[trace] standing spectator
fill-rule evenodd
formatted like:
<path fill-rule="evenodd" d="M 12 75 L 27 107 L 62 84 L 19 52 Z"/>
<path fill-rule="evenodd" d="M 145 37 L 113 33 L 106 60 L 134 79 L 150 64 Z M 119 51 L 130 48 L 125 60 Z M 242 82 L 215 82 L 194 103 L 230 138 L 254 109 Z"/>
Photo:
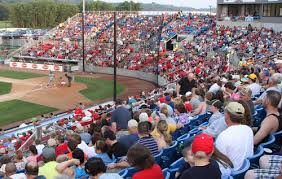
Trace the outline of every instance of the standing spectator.
<path fill-rule="evenodd" d="M 195 81 L 194 76 L 191 72 L 190 74 L 189 72 L 188 77 L 187 76 L 182 78 L 178 83 L 177 86 L 177 94 L 184 95 L 187 93 L 185 92 L 192 91 L 193 88 L 196 88 L 197 84 L 196 83 L 196 79 Z"/>
<path fill-rule="evenodd" d="M 121 157 L 126 155 L 127 151 L 127 150 L 126 146 L 117 141 L 116 137 L 113 131 L 109 130 L 106 130 L 103 134 L 103 136 L 107 145 L 110 147 L 109 155 L 112 156 L 113 154 L 115 158 Z"/>
<path fill-rule="evenodd" d="M 197 136 L 196 136 L 192 144 L 192 150 L 194 161 L 194 166 L 187 170 L 181 175 L 180 179 L 191 179 L 195 178 L 200 179 L 209 179 L 207 178 L 214 179 L 221 179 L 221 173 L 219 167 L 219 165 L 215 162 L 210 160 L 212 155 L 214 151 L 213 137 L 206 134 L 201 134 Z"/>
<path fill-rule="evenodd" d="M 163 179 L 164 177 L 161 169 L 159 165 L 155 164 L 153 157 L 149 149 L 146 147 L 140 144 L 136 144 L 130 148 L 127 154 L 128 162 L 132 165 L 130 166 L 136 167 L 139 171 L 133 175 L 132 179 L 142 179 L 146 178 Z"/>
<path fill-rule="evenodd" d="M 118 99 L 117 98 L 116 104 L 115 102 L 116 108 L 112 113 L 111 122 L 112 130 L 117 133 L 117 137 L 127 134 L 127 127 L 128 122 L 131 118 L 131 114 L 129 110 L 124 107 L 122 103 L 122 100 Z"/>
<path fill-rule="evenodd" d="M 115 173 L 106 173 L 107 168 L 103 162 L 101 158 L 98 158 L 95 157 L 91 158 L 86 162 L 85 167 L 86 172 L 88 173 L 90 177 L 89 179 L 123 179 L 122 177 Z"/>
<path fill-rule="evenodd" d="M 253 132 L 250 127 L 245 125 L 241 125 L 241 124 L 244 119 L 245 110 L 244 108 L 240 103 L 236 102 L 229 102 L 225 108 L 225 120 L 228 127 L 228 128 L 218 135 L 216 142 L 216 147 L 219 151 L 225 155 L 232 161 L 234 166 L 234 170 L 237 171 L 242 165 L 245 159 L 252 156 L 253 154 L 253 150 L 254 146 L 253 141 Z"/>
<path fill-rule="evenodd" d="M 139 140 L 138 131 L 137 126 L 138 128 L 138 124 L 136 120 L 132 119 L 129 121 L 128 122 L 128 129 L 129 135 L 126 135 L 119 138 L 118 141 L 122 144 L 127 148 L 127 150 Z"/>
<path fill-rule="evenodd" d="M 266 113 L 266 118 L 263 120 L 259 128 L 257 129 L 253 129 L 257 131 L 255 134 L 254 139 L 254 144 L 257 145 L 265 139 L 269 134 L 282 130 L 282 118 L 280 113 L 279 115 L 278 106 L 279 104 L 281 99 L 281 95 L 279 92 L 275 91 L 267 91 L 263 101 L 263 105 L 265 108 L 267 115 Z"/>

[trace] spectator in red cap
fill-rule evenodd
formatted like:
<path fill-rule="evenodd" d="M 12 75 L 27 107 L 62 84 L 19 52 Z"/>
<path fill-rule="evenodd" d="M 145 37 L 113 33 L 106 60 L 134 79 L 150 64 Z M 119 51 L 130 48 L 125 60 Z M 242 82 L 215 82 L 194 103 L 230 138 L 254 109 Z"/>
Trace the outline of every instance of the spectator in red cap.
<path fill-rule="evenodd" d="M 214 151 L 214 141 L 212 136 L 205 134 L 201 134 L 197 136 L 196 136 L 193 142 L 192 143 L 192 151 L 194 158 L 194 166 L 187 170 L 181 175 L 180 179 L 190 179 L 194 178 L 201 179 L 221 179 L 221 173 L 219 167 L 219 165 L 215 162 L 210 161 L 210 159 Z"/>

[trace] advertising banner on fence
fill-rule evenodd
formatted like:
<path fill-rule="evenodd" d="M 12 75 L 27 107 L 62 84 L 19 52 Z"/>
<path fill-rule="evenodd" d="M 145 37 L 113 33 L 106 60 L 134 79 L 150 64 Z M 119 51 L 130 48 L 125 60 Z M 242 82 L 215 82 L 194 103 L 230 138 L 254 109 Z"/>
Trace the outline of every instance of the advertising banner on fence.
<path fill-rule="evenodd" d="M 55 65 L 43 64 L 27 63 L 23 62 L 10 62 L 10 67 L 18 68 L 29 69 L 41 70 L 48 71 L 58 71 L 62 72 L 63 71 L 63 67 L 59 65 Z"/>

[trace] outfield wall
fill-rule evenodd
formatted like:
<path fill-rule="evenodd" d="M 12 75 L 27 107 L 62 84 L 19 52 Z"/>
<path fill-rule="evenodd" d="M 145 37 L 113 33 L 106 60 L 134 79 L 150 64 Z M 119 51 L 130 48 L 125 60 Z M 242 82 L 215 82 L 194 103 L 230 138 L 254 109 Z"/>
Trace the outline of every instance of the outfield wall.
<path fill-rule="evenodd" d="M 133 71 L 125 69 L 117 68 L 117 75 L 122 76 L 130 77 L 139 79 L 151 82 L 160 86 L 163 86 L 167 84 L 167 80 L 164 78 L 160 76 L 149 73 L 147 73 L 139 71 Z M 88 72 L 100 73 L 104 74 L 108 74 L 113 75 L 114 73 L 114 69 L 110 67 L 100 67 L 92 65 L 85 65 L 85 71 Z M 81 72 L 82 70 L 82 63 L 79 63 L 79 68 Z"/>

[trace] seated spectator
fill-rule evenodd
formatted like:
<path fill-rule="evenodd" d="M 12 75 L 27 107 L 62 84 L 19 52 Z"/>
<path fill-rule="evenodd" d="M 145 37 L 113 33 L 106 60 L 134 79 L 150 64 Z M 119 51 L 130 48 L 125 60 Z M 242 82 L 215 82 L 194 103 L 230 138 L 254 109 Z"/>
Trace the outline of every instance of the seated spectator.
<path fill-rule="evenodd" d="M 216 147 L 219 151 L 225 155 L 233 162 L 234 168 L 235 171 L 239 169 L 242 165 L 245 159 L 252 156 L 253 154 L 253 150 L 254 146 L 253 141 L 253 133 L 250 127 L 241 124 L 244 118 L 245 110 L 243 106 L 240 103 L 236 102 L 229 102 L 225 108 L 225 121 L 228 127 L 228 128 L 218 135 L 216 142 Z"/>
<path fill-rule="evenodd" d="M 133 120 L 128 121 L 128 129 L 129 135 L 126 135 L 119 138 L 118 141 L 119 142 L 124 145 L 127 149 L 127 150 L 139 140 L 138 131 L 137 126 L 138 128 L 138 124 L 136 120 L 132 119 Z"/>
<path fill-rule="evenodd" d="M 118 142 L 114 133 L 112 130 L 106 130 L 103 134 L 104 140 L 105 138 L 105 143 L 110 147 L 109 154 L 109 156 L 113 156 L 112 155 L 116 158 L 121 157 L 126 155 L 127 151 L 127 150 L 126 146 L 119 142 Z"/>
<path fill-rule="evenodd" d="M 164 177 L 161 169 L 159 165 L 155 164 L 154 159 L 149 149 L 143 145 L 139 144 L 136 144 L 130 148 L 127 154 L 128 161 L 130 164 L 132 166 L 138 169 L 138 172 L 133 175 L 132 179 L 142 179 L 146 178 L 163 179 Z"/>
<path fill-rule="evenodd" d="M 260 169 L 256 169 L 250 170 L 246 173 L 245 178 L 245 179 L 249 179 L 266 178 L 277 178 L 278 179 L 278 176 L 281 176 L 281 167 L 282 157 L 277 155 L 265 155 L 261 157 L 259 161 Z"/>
<path fill-rule="evenodd" d="M 192 150 L 194 162 L 194 166 L 184 171 L 180 178 L 181 179 L 188 179 L 192 178 L 203 179 L 211 178 L 216 179 L 221 179 L 221 173 L 219 167 L 219 165 L 215 162 L 210 161 L 210 159 L 214 151 L 213 137 L 206 134 L 201 134 L 197 136 L 196 136 L 192 144 Z"/>
<path fill-rule="evenodd" d="M 19 150 L 15 152 L 15 156 L 13 160 L 13 161 L 15 164 L 17 168 L 17 171 L 23 171 L 25 168 L 26 162 L 27 164 L 26 160 L 23 155 L 22 151 Z"/>
<path fill-rule="evenodd" d="M 39 166 L 39 170 L 38 175 L 42 175 L 46 177 L 48 179 L 52 179 L 58 176 L 58 171 L 57 173 L 56 167 L 58 163 L 56 161 L 56 157 L 55 150 L 52 148 L 46 148 L 43 150 L 42 157 L 43 155 L 44 165 L 40 167 Z"/>
<path fill-rule="evenodd" d="M 210 100 L 212 98 L 212 94 L 213 93 L 209 92 L 205 95 L 204 101 L 199 103 L 198 107 L 195 109 L 191 115 L 194 116 L 205 114 L 208 110 L 208 104 L 207 104 Z"/>
<path fill-rule="evenodd" d="M 212 115 L 209 120 L 209 123 L 207 127 L 205 128 L 203 128 L 203 133 L 209 134 L 215 138 L 217 138 L 218 135 L 228 127 L 225 121 L 224 116 L 219 112 L 220 108 L 221 110 L 222 104 L 219 100 L 214 100 L 210 102 L 210 109 L 213 114 Z"/>
<path fill-rule="evenodd" d="M 6 163 L 5 170 L 6 177 L 13 179 L 27 179 L 26 175 L 23 173 L 18 173 L 17 175 L 16 170 L 17 172 L 16 165 L 13 163 L 8 163 L 7 165 Z"/>
<path fill-rule="evenodd" d="M 30 145 L 32 146 L 29 146 L 30 153 L 29 157 L 26 158 L 27 162 L 37 162 L 38 154 L 36 147 L 34 145 Z"/>
<path fill-rule="evenodd" d="M 106 141 L 100 140 L 98 140 L 95 145 L 95 147 L 97 155 L 94 157 L 100 158 L 102 159 L 105 165 L 107 165 L 113 162 L 113 161 L 109 156 L 108 152 L 108 148 L 105 142 Z"/>
<path fill-rule="evenodd" d="M 78 126 L 77 127 L 75 131 L 80 135 L 82 141 L 83 141 L 88 145 L 90 143 L 91 139 L 91 135 L 87 132 L 85 127 L 80 125 Z"/>
<path fill-rule="evenodd" d="M 152 137 L 150 133 L 151 133 L 151 127 L 149 122 L 140 122 L 138 125 L 138 134 L 140 138 L 137 143 L 140 144 L 141 144 L 148 148 L 153 156 L 157 155 L 159 153 L 158 146 L 156 140 Z"/>
<path fill-rule="evenodd" d="M 89 157 L 87 156 L 92 156 L 93 154 L 93 150 L 82 140 L 80 135 L 76 133 L 74 134 L 72 135 L 74 136 L 72 136 L 74 140 L 78 143 L 77 148 L 81 148 L 79 149 L 83 150 L 83 151 L 85 155 L 87 159 Z"/>
<path fill-rule="evenodd" d="M 70 151 L 68 151 L 68 147 L 67 142 L 65 142 L 64 136 L 61 136 L 61 135 L 57 137 L 57 141 L 58 145 L 55 150 L 56 152 L 56 156 L 63 155 L 61 154 L 66 154 Z"/>
<path fill-rule="evenodd" d="M 4 173 L 5 173 L 5 168 L 7 164 L 12 162 L 11 159 L 11 158 L 8 154 L 4 154 L 1 159 L 0 164 L 1 162 L 1 166 L 0 171 Z"/>
<path fill-rule="evenodd" d="M 256 83 L 257 79 L 257 76 L 253 73 L 248 76 L 249 80 L 248 83 L 249 81 L 249 85 L 247 87 L 251 90 L 252 94 L 252 96 L 255 96 L 260 94 L 262 86 L 261 88 L 261 85 L 260 85 Z"/>
<path fill-rule="evenodd" d="M 162 120 L 160 121 L 159 121 L 155 129 L 151 134 L 154 138 L 156 141 L 158 145 L 158 149 L 160 150 L 164 148 L 166 148 L 170 146 L 172 142 L 172 137 L 169 132 L 168 129 L 168 125 L 166 121 Z"/>
<path fill-rule="evenodd" d="M 67 144 L 69 154 L 68 152 L 67 155 L 68 159 L 72 159 L 73 158 L 72 155 L 73 151 L 76 149 L 78 144 L 77 143 L 75 140 L 69 140 Z"/>
<path fill-rule="evenodd" d="M 251 89 L 244 87 L 246 88 L 243 88 L 239 91 L 240 97 L 241 100 L 247 103 L 248 106 L 251 112 L 251 115 L 254 115 L 255 113 L 255 108 L 254 104 L 252 100 L 252 93 Z"/>
<path fill-rule="evenodd" d="M 279 104 L 281 99 L 281 95 L 279 92 L 275 91 L 268 91 L 267 90 L 266 95 L 263 101 L 263 105 L 265 108 L 267 114 L 265 119 L 262 122 L 259 128 L 255 128 L 256 132 L 254 138 L 254 144 L 257 145 L 265 139 L 269 134 L 282 130 L 282 121 L 281 114 L 279 114 L 278 107 Z"/>
<path fill-rule="evenodd" d="M 176 103 L 175 106 L 175 113 L 177 117 L 176 118 L 177 123 L 180 123 L 184 125 L 189 123 L 190 122 L 189 115 L 188 117 L 187 111 L 184 104 L 182 102 L 180 103 Z"/>
<path fill-rule="evenodd" d="M 101 158 L 99 158 L 93 157 L 88 160 L 85 165 L 85 169 L 89 176 L 89 179 L 98 179 L 96 178 L 103 179 L 123 179 L 122 177 L 115 173 L 106 173 L 107 168 L 103 162 Z"/>
<path fill-rule="evenodd" d="M 40 139 L 36 139 L 35 141 L 35 145 L 39 156 L 40 155 L 42 154 L 42 151 L 45 146 L 46 145 L 42 144 Z"/>
<path fill-rule="evenodd" d="M 37 177 L 38 176 L 39 168 L 38 164 L 35 162 L 29 162 L 31 163 L 27 163 L 25 167 L 25 173 L 27 177 L 27 179 L 33 179 Z M 46 178 L 44 176 L 40 176 L 42 177 Z"/>
<path fill-rule="evenodd" d="M 160 106 L 160 112 L 165 115 L 166 118 L 165 119 L 168 124 L 170 124 L 175 125 L 176 123 L 176 122 L 173 117 L 173 108 L 170 106 L 164 103 L 163 102 Z"/>
<path fill-rule="evenodd" d="M 184 171 L 185 171 L 190 168 L 192 167 L 190 166 L 194 166 L 194 160 L 191 147 L 189 146 L 188 146 L 184 148 L 182 152 L 183 156 L 183 158 L 185 162 L 178 170 L 175 174 L 175 178 L 178 179 L 180 178 Z"/>

